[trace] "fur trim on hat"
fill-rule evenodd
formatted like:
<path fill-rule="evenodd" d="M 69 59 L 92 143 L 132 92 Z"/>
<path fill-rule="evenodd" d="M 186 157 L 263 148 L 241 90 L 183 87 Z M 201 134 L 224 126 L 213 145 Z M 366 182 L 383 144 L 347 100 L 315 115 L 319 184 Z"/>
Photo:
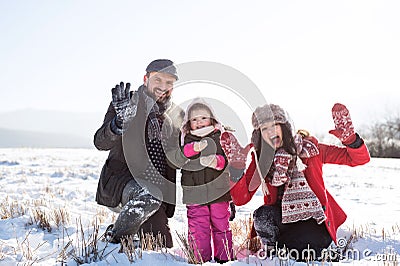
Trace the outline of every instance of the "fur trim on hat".
<path fill-rule="evenodd" d="M 198 97 L 194 99 L 193 99 L 186 109 L 185 115 L 183 121 L 181 128 L 181 139 L 182 143 L 185 136 L 187 134 L 191 131 L 190 126 L 190 121 L 188 121 L 192 118 L 190 116 L 192 111 L 194 107 L 203 107 L 209 110 L 210 112 L 210 118 L 215 121 L 214 122 L 213 127 L 222 131 L 223 130 L 222 126 L 219 121 L 215 115 L 215 112 L 209 103 L 204 100 L 203 98 Z"/>
<path fill-rule="evenodd" d="M 219 124 L 219 122 L 216 116 L 215 117 L 215 112 L 210 104 L 203 99 L 204 98 L 196 97 L 198 98 L 194 98 L 191 103 L 190 103 L 186 109 L 185 116 L 184 115 L 183 125 L 185 125 L 191 118 L 190 116 L 192 111 L 194 107 L 199 107 L 203 106 L 210 111 L 210 118 L 215 119 Z"/>
<path fill-rule="evenodd" d="M 286 124 L 284 123 L 288 122 L 288 117 L 286 113 L 279 105 L 271 104 L 266 104 L 264 105 L 256 108 L 252 115 L 252 124 L 254 128 L 255 129 L 259 129 L 261 125 L 268 122 L 275 121 L 275 123 Z"/>

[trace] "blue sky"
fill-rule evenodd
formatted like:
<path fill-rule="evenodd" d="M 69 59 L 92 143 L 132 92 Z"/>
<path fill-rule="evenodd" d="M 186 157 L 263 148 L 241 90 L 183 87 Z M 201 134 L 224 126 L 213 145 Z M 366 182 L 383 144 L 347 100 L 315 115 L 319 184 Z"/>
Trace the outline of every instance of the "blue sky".
<path fill-rule="evenodd" d="M 179 64 L 194 61 L 210 61 L 225 64 L 238 70 L 255 82 L 268 101 L 280 104 L 289 111 L 297 126 L 316 130 L 322 128 L 327 131 L 332 126 L 330 109 L 335 102 L 342 102 L 348 106 L 357 126 L 394 112 L 400 113 L 400 3 L 396 1 L 203 1 L 154 1 L 150 3 L 143 1 L 68 1 L 28 0 L 9 1 L 1 0 L 0 5 L 0 112 L 29 108 L 52 110 L 104 113 L 111 98 L 110 90 L 119 81 L 131 82 L 134 88 L 141 84 L 146 65 L 152 60 L 158 58 L 170 58 Z M 224 100 L 226 95 L 223 89 L 217 90 L 206 96 Z M 177 99 L 188 92 L 182 89 L 174 92 Z"/>

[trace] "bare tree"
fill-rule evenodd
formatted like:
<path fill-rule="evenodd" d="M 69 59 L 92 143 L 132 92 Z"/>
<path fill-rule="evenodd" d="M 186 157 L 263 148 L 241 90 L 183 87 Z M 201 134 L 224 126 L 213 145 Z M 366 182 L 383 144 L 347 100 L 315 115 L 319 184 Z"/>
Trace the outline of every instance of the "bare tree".
<path fill-rule="evenodd" d="M 400 158 L 400 115 L 396 114 L 384 119 L 371 125 L 363 135 L 365 135 L 365 141 L 368 147 L 372 157 L 398 158 Z"/>

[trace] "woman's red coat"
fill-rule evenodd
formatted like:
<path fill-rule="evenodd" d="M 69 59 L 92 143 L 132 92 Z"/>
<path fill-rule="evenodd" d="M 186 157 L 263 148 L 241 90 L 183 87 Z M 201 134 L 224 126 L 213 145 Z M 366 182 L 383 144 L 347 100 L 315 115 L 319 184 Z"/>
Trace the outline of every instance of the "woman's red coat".
<path fill-rule="evenodd" d="M 335 200 L 325 187 L 322 168 L 323 164 L 333 164 L 353 166 L 362 165 L 370 161 L 370 156 L 367 148 L 365 144 L 355 149 L 347 147 L 341 147 L 333 145 L 319 144 L 315 138 L 309 137 L 317 146 L 319 150 L 319 155 L 310 158 L 302 159 L 303 163 L 307 166 L 304 173 L 309 185 L 316 195 L 324 209 L 326 217 L 325 223 L 326 227 L 332 238 L 336 242 L 336 233 L 338 228 L 346 219 L 347 215 Z M 249 202 L 257 190 L 261 183 L 261 181 L 256 170 L 256 159 L 253 152 L 252 160 L 243 177 L 236 183 L 232 183 L 231 194 L 233 202 L 239 206 L 243 205 Z M 267 205 L 274 205 L 277 200 L 277 188 L 268 184 L 269 195 L 264 196 L 264 203 Z"/>

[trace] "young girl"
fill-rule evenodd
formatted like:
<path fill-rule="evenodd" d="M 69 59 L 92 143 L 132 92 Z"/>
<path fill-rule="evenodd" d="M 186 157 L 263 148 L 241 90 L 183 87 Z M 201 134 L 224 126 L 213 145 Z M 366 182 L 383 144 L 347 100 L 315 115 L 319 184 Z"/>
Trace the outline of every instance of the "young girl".
<path fill-rule="evenodd" d="M 234 155 L 227 155 L 231 159 L 230 164 L 241 165 L 241 169 L 236 168 L 230 173 L 234 186 L 231 190 L 232 199 L 236 205 L 244 205 L 251 199 L 258 187 L 262 184 L 264 195 L 264 205 L 258 208 L 253 214 L 255 231 L 270 254 L 277 254 L 276 247 L 280 249 L 285 247 L 296 260 L 321 260 L 322 251 L 330 245 L 333 239 L 336 243 L 336 232 L 338 228 L 346 219 L 346 214 L 326 189 L 324 185 L 322 167 L 325 163 L 355 166 L 367 163 L 370 159 L 368 150 L 360 136 L 355 131 L 347 108 L 341 104 L 335 104 L 332 110 L 332 114 L 336 128 L 329 132 L 341 140 L 343 147 L 318 143 L 317 139 L 309 136 L 304 130 L 293 136 L 292 131 L 292 126 L 285 111 L 278 105 L 268 104 L 257 108 L 253 114 L 252 123 L 254 128 L 252 140 L 256 153 L 252 157 L 252 161 L 243 175 L 245 154 L 233 135 L 224 133 L 221 141 L 225 152 L 236 151 Z M 252 180 L 254 174 L 258 177 Z"/>
<path fill-rule="evenodd" d="M 225 262 L 233 258 L 232 249 L 232 235 L 229 224 L 229 202 L 231 199 L 229 191 L 229 176 L 225 169 L 227 163 L 225 155 L 220 144 L 220 125 L 216 119 L 211 107 L 202 99 L 196 99 L 188 106 L 182 131 L 183 147 L 183 153 L 189 159 L 187 164 L 181 170 L 182 175 L 181 180 L 183 191 L 183 203 L 187 205 L 188 231 L 189 242 L 195 252 L 196 260 L 206 262 L 211 260 L 212 254 L 211 239 L 212 239 L 214 250 L 214 260 L 221 263 Z"/>

